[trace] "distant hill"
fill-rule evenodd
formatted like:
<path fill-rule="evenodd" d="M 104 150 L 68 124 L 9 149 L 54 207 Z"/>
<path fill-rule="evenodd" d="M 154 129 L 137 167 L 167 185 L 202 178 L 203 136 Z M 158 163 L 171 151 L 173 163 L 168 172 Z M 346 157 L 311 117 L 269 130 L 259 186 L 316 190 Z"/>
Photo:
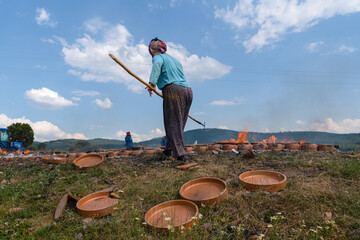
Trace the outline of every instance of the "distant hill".
<path fill-rule="evenodd" d="M 320 144 L 330 144 L 339 145 L 341 150 L 354 150 L 360 148 L 360 133 L 352 134 L 339 134 L 322 132 L 308 131 L 301 131 L 297 132 L 285 132 L 269 133 L 247 132 L 247 138 L 250 143 L 259 141 L 274 136 L 280 141 L 291 141 L 298 142 L 302 140 L 306 142 Z M 215 129 L 199 129 L 187 131 L 184 134 L 184 138 L 185 144 L 202 143 L 211 143 L 233 139 L 238 139 L 238 132 L 233 130 Z M 87 140 L 90 144 L 102 149 L 116 149 L 123 148 L 125 143 L 124 141 L 112 139 L 105 139 L 97 138 L 95 139 Z M 79 140 L 71 139 L 64 139 L 46 142 L 46 150 L 66 150 L 74 146 Z M 162 137 L 136 143 L 134 144 L 146 147 L 156 147 L 161 146 L 161 138 Z M 39 142 L 34 142 L 33 145 L 37 146 Z"/>

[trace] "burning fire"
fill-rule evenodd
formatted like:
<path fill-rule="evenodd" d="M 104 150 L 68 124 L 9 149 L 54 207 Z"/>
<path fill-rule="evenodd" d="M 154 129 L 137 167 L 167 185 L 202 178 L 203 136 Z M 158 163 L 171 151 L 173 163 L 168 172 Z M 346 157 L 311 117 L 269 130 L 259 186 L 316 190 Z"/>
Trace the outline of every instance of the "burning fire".
<path fill-rule="evenodd" d="M 26 155 L 30 153 L 30 150 L 27 150 L 23 153 Z"/>
<path fill-rule="evenodd" d="M 238 134 L 238 138 L 237 140 L 232 138 L 228 141 L 222 141 L 225 143 L 249 143 L 249 141 L 247 139 L 247 133 L 249 133 L 245 131 L 243 132 L 239 132 Z"/>

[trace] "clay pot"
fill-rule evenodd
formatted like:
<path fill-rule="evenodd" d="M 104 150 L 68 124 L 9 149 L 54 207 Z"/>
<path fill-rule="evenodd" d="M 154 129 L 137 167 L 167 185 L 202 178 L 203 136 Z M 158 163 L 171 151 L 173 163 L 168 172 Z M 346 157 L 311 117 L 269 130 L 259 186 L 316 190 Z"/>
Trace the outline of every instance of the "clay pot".
<path fill-rule="evenodd" d="M 219 144 L 216 144 L 208 146 L 208 151 L 212 151 L 217 149 L 221 149 L 221 145 Z"/>
<path fill-rule="evenodd" d="M 285 149 L 292 150 L 300 150 L 300 146 L 301 148 L 300 144 L 296 143 L 286 143 L 285 145 Z"/>
<path fill-rule="evenodd" d="M 207 150 L 207 146 L 198 146 L 195 148 L 195 152 L 206 152 Z"/>
<path fill-rule="evenodd" d="M 152 208 L 146 213 L 145 217 L 145 221 L 147 225 L 156 231 L 163 232 L 167 232 L 169 231 L 168 227 L 169 225 L 173 226 L 176 230 L 181 230 L 182 226 L 185 231 L 193 227 L 193 223 L 196 222 L 199 212 L 197 205 L 190 201 L 184 200 L 175 200 L 171 201 L 168 201 L 157 205 Z"/>
<path fill-rule="evenodd" d="M 92 218 L 105 216 L 110 214 L 114 211 L 116 206 L 118 202 L 118 199 L 113 197 L 109 196 L 110 192 L 101 192 L 101 191 L 86 196 L 82 198 L 78 201 L 76 205 L 77 211 L 80 215 L 84 217 L 88 217 Z"/>
<path fill-rule="evenodd" d="M 285 175 L 277 172 L 260 170 L 258 171 L 251 171 L 243 173 L 239 176 L 240 182 L 241 185 L 246 189 L 251 191 L 256 190 L 263 190 L 271 192 L 275 192 L 284 189 L 286 185 L 287 179 Z"/>
<path fill-rule="evenodd" d="M 194 150 L 194 148 L 192 147 L 186 147 L 185 151 L 188 152 L 193 152 Z"/>
<path fill-rule="evenodd" d="M 252 144 L 253 146 L 253 150 L 266 150 L 267 148 L 267 144 L 263 143 L 254 143 Z"/>
<path fill-rule="evenodd" d="M 223 144 L 222 149 L 222 150 L 227 151 L 232 151 L 232 149 L 238 150 L 238 145 L 227 144 Z"/>
<path fill-rule="evenodd" d="M 306 143 L 302 144 L 300 149 L 306 151 L 317 151 L 317 146 L 318 145 L 309 143 Z"/>
<path fill-rule="evenodd" d="M 335 148 L 334 145 L 330 145 L 320 144 L 318 146 L 318 151 L 334 151 Z"/>
<path fill-rule="evenodd" d="M 240 144 L 238 148 L 238 150 L 243 151 L 249 150 L 253 150 L 253 145 L 248 143 L 249 144 Z"/>
<path fill-rule="evenodd" d="M 207 177 L 203 178 L 199 178 L 188 182 L 183 185 L 180 190 L 180 194 L 181 198 L 188 200 L 193 202 L 200 207 L 202 203 L 207 206 L 211 206 L 216 204 L 226 199 L 227 195 L 227 190 L 226 183 L 222 180 L 218 178 Z"/>
<path fill-rule="evenodd" d="M 268 149 L 271 150 L 275 151 L 279 151 L 284 149 L 284 145 L 279 143 L 271 143 L 269 144 L 268 145 Z"/>

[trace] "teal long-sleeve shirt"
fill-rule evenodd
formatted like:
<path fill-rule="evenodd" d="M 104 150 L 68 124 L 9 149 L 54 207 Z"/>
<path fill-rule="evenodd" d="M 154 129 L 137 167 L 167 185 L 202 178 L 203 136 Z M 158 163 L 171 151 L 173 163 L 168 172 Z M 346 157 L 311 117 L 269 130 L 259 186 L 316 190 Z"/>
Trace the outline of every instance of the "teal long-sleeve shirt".
<path fill-rule="evenodd" d="M 158 54 L 153 57 L 152 60 L 153 65 L 150 77 L 150 83 L 156 85 L 159 89 L 163 89 L 166 85 L 171 84 L 177 84 L 182 86 L 189 87 L 189 85 L 185 79 L 182 66 L 178 60 L 171 56 L 166 53 Z"/>

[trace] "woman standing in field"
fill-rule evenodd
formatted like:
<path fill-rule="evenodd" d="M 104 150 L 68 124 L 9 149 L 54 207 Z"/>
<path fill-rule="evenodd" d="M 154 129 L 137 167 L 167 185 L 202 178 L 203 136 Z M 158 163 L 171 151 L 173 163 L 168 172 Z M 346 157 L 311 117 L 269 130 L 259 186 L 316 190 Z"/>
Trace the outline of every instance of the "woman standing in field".
<path fill-rule="evenodd" d="M 163 153 L 167 156 L 173 155 L 177 160 L 184 161 L 185 148 L 184 144 L 183 135 L 184 130 L 193 98 L 193 94 L 189 85 L 185 79 L 181 63 L 176 59 L 166 53 L 167 49 L 166 45 L 162 40 L 155 38 L 150 41 L 149 46 L 149 52 L 151 55 L 153 64 L 149 83 L 152 88 L 156 90 L 156 86 L 163 92 L 163 111 L 165 131 L 167 139 L 165 149 Z M 146 87 L 150 95 L 152 95 L 152 89 Z"/>

